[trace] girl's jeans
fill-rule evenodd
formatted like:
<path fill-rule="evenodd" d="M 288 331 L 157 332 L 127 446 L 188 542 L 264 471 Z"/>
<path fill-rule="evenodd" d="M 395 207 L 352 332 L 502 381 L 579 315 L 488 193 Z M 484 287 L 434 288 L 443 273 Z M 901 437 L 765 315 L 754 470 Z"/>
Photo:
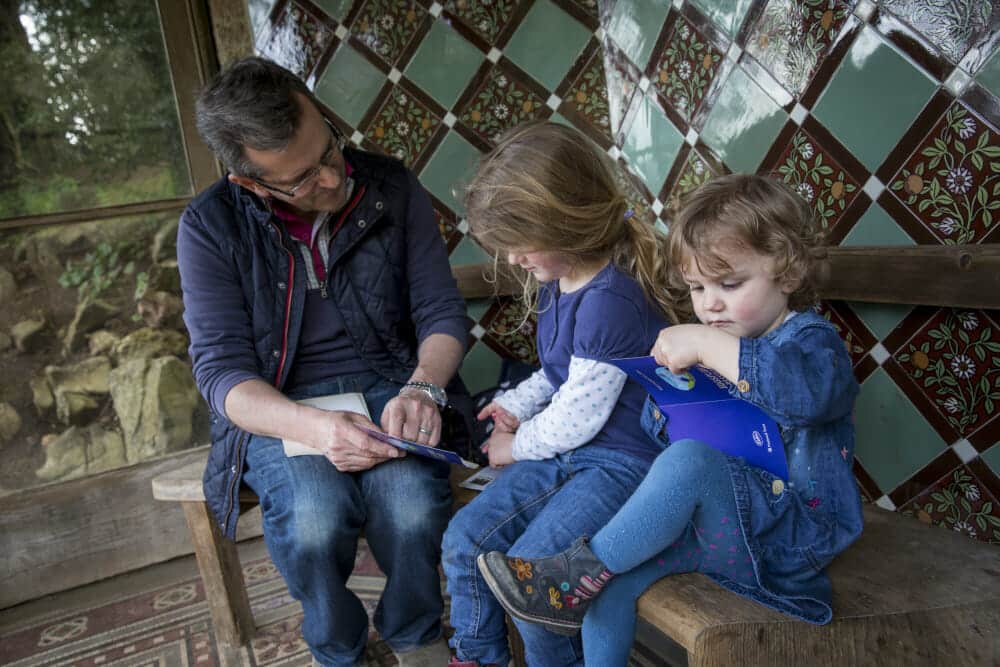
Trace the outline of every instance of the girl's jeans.
<path fill-rule="evenodd" d="M 726 456 L 705 444 L 691 440 L 681 440 L 670 445 L 656 460 L 639 488 L 609 523 L 595 535 L 590 546 L 595 555 L 616 574 L 595 599 L 584 620 L 582 635 L 586 664 L 598 667 L 625 666 L 634 637 L 637 599 L 654 582 L 667 575 L 689 572 L 720 574 L 749 586 L 756 586 L 749 553 L 740 528 Z"/>
<path fill-rule="evenodd" d="M 373 619 L 377 631 L 395 651 L 403 651 L 430 643 L 440 637 L 443 606 L 438 569 L 441 538 L 449 517 L 451 502 L 448 465 L 415 455 L 390 460 L 360 473 L 341 473 L 324 456 L 285 457 L 280 439 L 252 436 L 249 443 L 244 480 L 260 497 L 266 544 L 293 597 L 301 601 L 304 610 L 303 635 L 316 658 L 324 665 L 356 665 L 361 658 L 368 636 L 368 618 L 361 601 L 345 586 L 354 566 L 359 535 L 362 527 L 374 558 L 386 576 L 386 585 Z M 378 424 L 384 404 L 398 393 L 399 386 L 369 373 L 309 387 L 291 397 L 298 398 L 353 391 L 363 392 L 373 419 Z"/>
<path fill-rule="evenodd" d="M 482 664 L 507 665 L 510 660 L 503 609 L 492 595 L 476 566 L 476 556 L 494 550 L 522 557 L 544 556 L 562 551 L 581 535 L 592 535 L 608 521 L 637 487 L 645 474 L 649 464 L 627 454 L 600 447 L 586 446 L 544 461 L 521 461 L 508 466 L 476 499 L 454 516 L 444 536 L 442 561 L 451 598 L 451 623 L 456 632 L 450 641 L 461 660 L 476 660 Z M 582 656 L 579 639 L 556 635 L 537 626 L 518 622 L 529 665 L 549 667 L 581 664 Z"/>

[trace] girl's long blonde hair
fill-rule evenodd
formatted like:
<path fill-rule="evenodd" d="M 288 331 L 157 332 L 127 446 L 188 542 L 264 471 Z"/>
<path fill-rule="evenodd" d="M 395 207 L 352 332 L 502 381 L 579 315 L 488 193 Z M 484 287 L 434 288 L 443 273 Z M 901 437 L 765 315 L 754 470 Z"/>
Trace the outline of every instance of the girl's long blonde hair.
<path fill-rule="evenodd" d="M 481 159 L 477 172 L 464 191 L 464 206 L 472 234 L 494 257 L 495 269 L 501 253 L 512 250 L 556 251 L 583 265 L 608 260 L 637 281 L 653 305 L 672 323 L 678 322 L 676 293 L 670 289 L 665 235 L 633 214 L 615 176 L 615 168 L 608 157 L 579 131 L 564 125 L 545 121 L 522 124 L 506 133 L 495 148 Z M 530 311 L 535 306 L 538 286 L 531 275 L 512 267 L 522 285 L 524 300 Z"/>

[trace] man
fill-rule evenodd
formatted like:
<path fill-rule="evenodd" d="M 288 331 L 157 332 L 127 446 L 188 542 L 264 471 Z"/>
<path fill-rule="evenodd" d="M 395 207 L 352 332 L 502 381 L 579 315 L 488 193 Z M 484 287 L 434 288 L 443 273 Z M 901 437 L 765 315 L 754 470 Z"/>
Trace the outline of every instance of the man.
<path fill-rule="evenodd" d="M 194 199 L 182 215 L 177 250 L 195 378 L 212 411 L 212 447 L 204 481 L 206 498 L 225 535 L 235 536 L 240 483 L 245 483 L 260 496 L 266 544 L 290 591 L 304 607 L 303 635 L 319 665 L 354 665 L 361 662 L 368 634 L 367 616 L 359 599 L 346 588 L 362 526 L 375 559 L 388 579 L 373 622 L 404 666 L 447 663 L 449 650 L 441 637 L 442 602 L 437 564 L 451 500 L 447 466 L 375 441 L 358 427 L 377 425 L 356 413 L 318 410 L 292 399 L 351 392 L 362 392 L 371 415 L 387 433 L 434 445 L 440 439 L 445 389 L 462 360 L 466 331 L 464 303 L 453 279 L 428 197 L 412 174 L 397 161 L 350 148 L 300 79 L 272 62 L 247 57 L 220 73 L 200 94 L 196 109 L 199 133 L 230 173 Z M 284 456 L 282 439 L 305 443 L 325 456 Z"/>

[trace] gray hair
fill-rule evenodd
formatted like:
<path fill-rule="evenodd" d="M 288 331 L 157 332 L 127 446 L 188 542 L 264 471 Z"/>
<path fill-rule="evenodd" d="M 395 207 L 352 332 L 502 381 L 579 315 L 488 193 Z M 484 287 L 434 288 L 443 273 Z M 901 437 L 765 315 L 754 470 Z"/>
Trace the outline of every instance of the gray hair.
<path fill-rule="evenodd" d="M 196 125 L 201 138 L 232 174 L 249 178 L 259 178 L 262 174 L 261 169 L 247 158 L 243 148 L 248 147 L 256 150 L 273 151 L 285 149 L 299 127 L 302 111 L 294 93 L 299 93 L 316 105 L 315 97 L 300 78 L 288 70 L 267 59 L 256 57 L 248 57 L 235 62 L 215 76 L 200 93 L 196 102 Z"/>

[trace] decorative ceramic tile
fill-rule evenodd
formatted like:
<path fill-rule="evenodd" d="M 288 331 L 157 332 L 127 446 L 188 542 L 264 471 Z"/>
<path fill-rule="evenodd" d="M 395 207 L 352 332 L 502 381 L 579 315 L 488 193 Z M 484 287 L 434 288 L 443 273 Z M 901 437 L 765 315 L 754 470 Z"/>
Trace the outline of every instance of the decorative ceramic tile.
<path fill-rule="evenodd" d="M 599 15 L 599 9 L 597 0 L 571 0 L 577 6 L 585 13 L 594 19 L 598 19 Z"/>
<path fill-rule="evenodd" d="M 482 340 L 501 356 L 515 359 L 534 366 L 539 363 L 536 349 L 535 339 L 537 331 L 537 316 L 532 312 L 526 319 L 524 304 L 514 297 L 499 298 L 479 323 L 486 331 Z"/>
<path fill-rule="evenodd" d="M 484 55 L 457 32 L 442 21 L 436 20 L 406 68 L 406 76 L 413 82 L 425 90 L 429 95 L 448 110 L 452 107 L 484 59 Z"/>
<path fill-rule="evenodd" d="M 643 180 L 651 192 L 658 193 L 663 186 L 667 175 L 683 142 L 683 136 L 648 96 L 638 95 L 635 100 L 622 150 L 633 169 Z"/>
<path fill-rule="evenodd" d="M 690 0 L 697 8 L 720 29 L 732 39 L 736 38 L 753 0 Z"/>
<path fill-rule="evenodd" d="M 995 228 L 993 211 L 1000 209 L 1000 174 L 997 170 L 1000 146 L 996 131 L 962 104 L 955 102 L 889 184 L 889 189 L 926 229 L 944 244 L 978 243 Z"/>
<path fill-rule="evenodd" d="M 641 69 L 645 68 L 670 7 L 669 3 L 658 0 L 619 0 L 613 4 L 607 23 L 607 32 L 632 62 Z"/>
<path fill-rule="evenodd" d="M 563 101 L 565 105 L 569 105 L 592 126 L 610 139 L 612 135 L 606 75 L 601 51 L 597 49 L 594 53 L 570 88 Z"/>
<path fill-rule="evenodd" d="M 940 480 L 938 484 L 927 489 L 910 503 L 900 508 L 903 513 L 915 516 L 922 522 L 948 528 L 973 538 L 989 543 L 1000 544 L 1000 500 L 989 493 L 988 487 L 965 466 L 960 466 Z"/>
<path fill-rule="evenodd" d="M 823 149 L 819 142 L 800 128 L 794 135 L 791 143 L 782 155 L 777 171 L 784 181 L 794 188 L 812 206 L 818 220 L 824 229 L 833 227 L 857 195 L 861 187 L 843 167 Z"/>
<path fill-rule="evenodd" d="M 685 160 L 679 177 L 671 189 L 667 202 L 667 209 L 672 216 L 679 210 L 682 197 L 718 175 L 710 166 L 696 151 L 692 150 L 688 154 Z"/>
<path fill-rule="evenodd" d="M 435 115 L 425 106 L 398 86 L 392 89 L 372 122 L 364 133 L 366 138 L 379 147 L 382 151 L 399 159 L 411 166 L 424 149 L 441 123 L 441 119 Z"/>
<path fill-rule="evenodd" d="M 613 46 L 610 40 L 606 40 L 602 45 L 602 50 L 604 54 L 604 68 L 607 75 L 607 87 L 609 116 L 612 134 L 616 136 L 621 132 L 625 115 L 638 88 L 641 72 L 623 55 Z"/>
<path fill-rule="evenodd" d="M 758 166 L 787 119 L 787 114 L 739 67 L 735 67 L 723 85 L 718 98 L 706 121 L 701 137 L 734 172 L 755 172 Z"/>
<path fill-rule="evenodd" d="M 290 2 L 274 24 L 270 32 L 263 43 L 257 43 L 260 54 L 280 63 L 304 79 L 308 79 L 314 67 L 333 39 L 333 33 L 322 21 L 296 3 Z"/>
<path fill-rule="evenodd" d="M 346 17 L 353 3 L 353 0 L 314 0 L 312 2 L 332 18 L 338 21 L 343 21 Z"/>
<path fill-rule="evenodd" d="M 937 315 L 931 319 L 892 355 L 903 370 L 929 401 L 952 430 L 954 437 L 946 438 L 950 441 L 963 437 L 967 438 L 997 418 L 997 409 L 1000 405 L 1000 327 L 983 311 L 958 311 L 940 308 Z"/>
<path fill-rule="evenodd" d="M 505 55 L 549 90 L 554 91 L 570 69 L 591 37 L 591 32 L 583 25 L 550 0 L 536 0 L 504 50 Z"/>
<path fill-rule="evenodd" d="M 316 96 L 349 124 L 356 127 L 365 115 L 386 82 L 386 76 L 349 44 L 342 43 L 330 61 L 314 89 Z"/>
<path fill-rule="evenodd" d="M 826 53 L 851 11 L 850 5 L 842 0 L 769 0 L 749 36 L 746 47 L 747 52 L 754 56 L 792 95 L 797 96 L 802 93 L 821 59 Z"/>
<path fill-rule="evenodd" d="M 848 302 L 850 307 L 864 323 L 866 327 L 874 333 L 882 341 L 911 314 L 914 306 L 899 304 L 891 304 Z"/>
<path fill-rule="evenodd" d="M 368 47 L 389 65 L 395 65 L 406 48 L 410 43 L 427 14 L 421 6 L 409 0 L 368 0 L 364 5 L 359 16 L 354 20 L 351 30 L 358 40 Z"/>
<path fill-rule="evenodd" d="M 862 362 L 867 354 L 877 342 L 875 338 L 857 317 L 853 315 L 848 307 L 841 302 L 824 302 L 819 311 L 837 330 L 844 342 L 846 349 L 852 360 L 852 365 L 856 366 Z"/>
<path fill-rule="evenodd" d="M 623 191 L 631 209 L 637 217 L 647 223 L 652 224 L 656 216 L 651 209 L 652 197 L 648 195 L 646 190 L 637 177 L 632 176 L 624 162 L 619 162 L 616 174 L 619 185 Z"/>
<path fill-rule="evenodd" d="M 464 236 L 459 228 L 457 216 L 445 206 L 432 198 L 434 204 L 433 209 L 438 225 L 439 230 L 449 253 L 452 252 Z"/>
<path fill-rule="evenodd" d="M 495 387 L 500 374 L 502 363 L 500 356 L 484 343 L 480 341 L 471 345 L 460 367 L 459 374 L 470 393 L 474 394 L 487 389 Z"/>
<path fill-rule="evenodd" d="M 965 55 L 971 47 L 983 41 L 1000 26 L 995 5 L 991 0 L 969 0 L 945 2 L 922 0 L 879 0 L 880 10 L 888 12 L 907 23 L 926 39 L 937 47 L 948 59 L 957 64 Z"/>
<path fill-rule="evenodd" d="M 459 113 L 460 120 L 486 141 L 495 144 L 504 131 L 523 122 L 548 116 L 550 112 L 543 98 L 537 95 L 528 87 L 518 82 L 516 78 L 499 66 L 490 67 L 489 72 L 470 100 Z"/>
<path fill-rule="evenodd" d="M 864 28 L 856 38 L 850 50 L 813 109 L 813 115 L 871 171 L 875 171 L 902 136 L 934 91 L 934 81 L 925 73 L 918 69 L 886 42 L 871 28 Z"/>
<path fill-rule="evenodd" d="M 449 0 L 441 4 L 445 9 L 491 45 L 495 44 L 497 37 L 510 20 L 518 3 L 514 0 L 491 0 L 487 1 L 477 0 Z"/>
<path fill-rule="evenodd" d="M 480 154 L 475 148 L 455 132 L 449 132 L 420 174 L 422 184 L 452 210 L 458 213 L 462 211 L 456 192 L 473 171 Z"/>
<path fill-rule="evenodd" d="M 686 120 L 690 122 L 719 70 L 724 55 L 689 22 L 679 15 L 668 37 L 667 45 L 651 76 L 653 85 L 666 103 L 671 106 Z"/>
<path fill-rule="evenodd" d="M 977 81 L 991 92 L 997 100 L 1000 100 L 1000 49 L 998 49 L 976 77 Z"/>
<path fill-rule="evenodd" d="M 878 203 L 872 203 L 846 236 L 841 242 L 840 246 L 871 246 L 875 245 L 888 246 L 898 246 L 915 245 L 914 241 Z"/>
<path fill-rule="evenodd" d="M 855 405 L 856 443 L 856 456 L 884 493 L 889 492 L 916 472 L 945 448 L 946 444 L 883 369 L 877 369 L 861 386 L 861 391 Z"/>

